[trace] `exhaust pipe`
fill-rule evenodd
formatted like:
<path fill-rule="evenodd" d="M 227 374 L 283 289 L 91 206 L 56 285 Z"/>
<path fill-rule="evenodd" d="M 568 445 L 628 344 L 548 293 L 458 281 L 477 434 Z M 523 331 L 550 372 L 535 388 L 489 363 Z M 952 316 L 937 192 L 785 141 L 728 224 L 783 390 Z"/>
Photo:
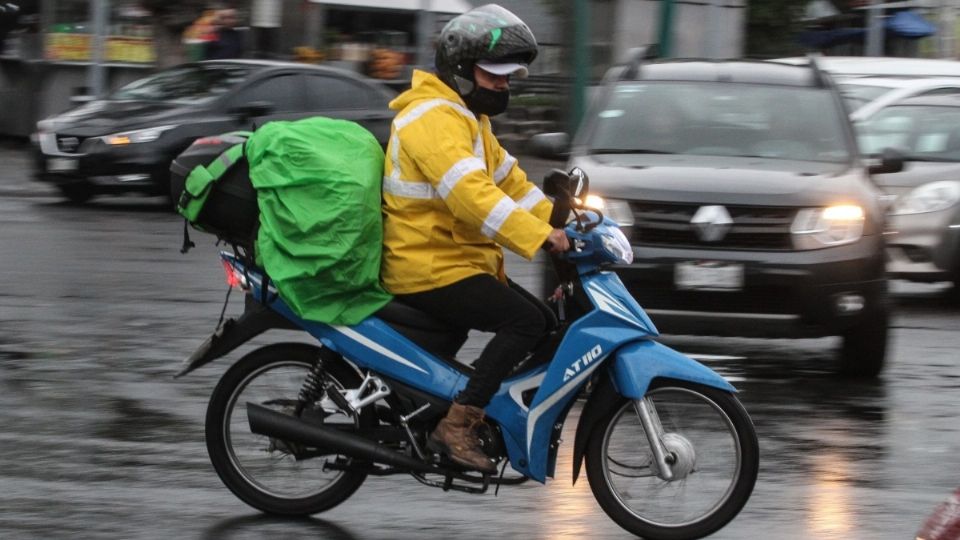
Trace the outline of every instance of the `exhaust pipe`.
<path fill-rule="evenodd" d="M 387 448 L 375 442 L 355 434 L 323 426 L 308 423 L 298 418 L 279 413 L 263 406 L 247 402 L 246 406 L 250 429 L 254 433 L 310 446 L 328 449 L 344 455 L 405 469 L 428 473 L 439 473 L 443 474 L 443 470 L 409 456 Z"/>

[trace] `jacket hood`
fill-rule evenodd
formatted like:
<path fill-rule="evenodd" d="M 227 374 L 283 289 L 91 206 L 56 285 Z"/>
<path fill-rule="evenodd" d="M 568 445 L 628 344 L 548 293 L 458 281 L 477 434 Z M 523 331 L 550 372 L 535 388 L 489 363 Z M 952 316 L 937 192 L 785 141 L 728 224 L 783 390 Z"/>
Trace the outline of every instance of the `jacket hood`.
<path fill-rule="evenodd" d="M 455 91 L 448 86 L 435 74 L 420 70 L 414 70 L 410 89 L 403 92 L 389 103 L 390 108 L 397 111 L 401 111 L 413 102 L 424 99 L 443 98 L 454 102 L 466 107 L 465 103 Z"/>

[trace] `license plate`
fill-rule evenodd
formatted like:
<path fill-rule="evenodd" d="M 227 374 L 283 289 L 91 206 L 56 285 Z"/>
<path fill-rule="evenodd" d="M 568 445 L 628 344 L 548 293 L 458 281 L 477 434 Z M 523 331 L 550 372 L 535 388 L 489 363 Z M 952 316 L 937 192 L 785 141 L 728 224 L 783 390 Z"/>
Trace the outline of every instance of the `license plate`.
<path fill-rule="evenodd" d="M 714 290 L 735 291 L 743 288 L 744 280 L 744 268 L 742 264 L 717 261 L 691 261 L 676 263 L 674 277 L 677 290 Z"/>
<path fill-rule="evenodd" d="M 47 170 L 51 172 L 58 172 L 73 171 L 77 170 L 78 166 L 77 160 L 65 158 L 52 158 L 47 160 Z"/>

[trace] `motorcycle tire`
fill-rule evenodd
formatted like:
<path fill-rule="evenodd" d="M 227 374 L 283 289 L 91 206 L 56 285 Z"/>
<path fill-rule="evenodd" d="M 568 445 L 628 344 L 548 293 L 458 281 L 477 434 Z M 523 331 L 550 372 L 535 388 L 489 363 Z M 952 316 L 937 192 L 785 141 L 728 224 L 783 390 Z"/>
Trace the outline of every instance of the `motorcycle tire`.
<path fill-rule="evenodd" d="M 324 379 L 343 389 L 358 387 L 362 380 L 358 373 L 338 355 L 328 350 L 302 343 L 282 343 L 263 347 L 244 356 L 223 375 L 212 394 L 206 414 L 206 442 L 211 462 L 222 481 L 240 500 L 265 513 L 288 516 L 305 516 L 329 510 L 349 498 L 365 480 L 367 474 L 359 471 L 325 470 L 325 455 L 302 460 L 294 459 L 289 443 L 250 432 L 245 411 L 246 398 L 241 402 L 240 397 L 249 389 L 249 398 L 257 398 L 257 404 L 275 406 L 280 402 L 286 406 L 283 412 L 291 414 L 304 380 L 317 361 L 323 357 Z M 365 412 L 356 417 L 343 414 L 344 421 L 352 421 L 357 427 L 372 425 L 375 421 L 371 414 Z M 256 387 L 262 380 L 283 382 L 283 390 Z M 327 401 L 323 408 L 323 414 L 332 403 Z"/>
<path fill-rule="evenodd" d="M 672 461 L 673 480 L 665 480 L 659 473 L 633 402 L 625 398 L 595 425 L 586 449 L 586 470 L 591 490 L 602 509 L 619 525 L 631 533 L 649 540 L 686 540 L 706 536 L 722 528 L 738 514 L 751 495 L 759 469 L 759 445 L 752 421 L 733 393 L 684 381 L 660 379 L 654 382 L 646 395 L 653 403 L 663 431 L 662 438 Z"/>

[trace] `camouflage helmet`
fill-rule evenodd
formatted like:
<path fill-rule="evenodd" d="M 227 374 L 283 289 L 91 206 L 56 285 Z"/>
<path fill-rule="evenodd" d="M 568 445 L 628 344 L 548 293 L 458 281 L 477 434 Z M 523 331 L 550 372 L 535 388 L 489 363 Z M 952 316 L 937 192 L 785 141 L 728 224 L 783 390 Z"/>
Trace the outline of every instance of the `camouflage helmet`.
<path fill-rule="evenodd" d="M 536 39 L 527 25 L 510 11 L 496 4 L 488 4 L 468 11 L 450 20 L 441 31 L 436 49 L 435 64 L 439 77 L 448 85 L 462 95 L 470 93 L 474 85 L 473 67 L 479 61 L 511 62 L 528 65 L 536 58 L 538 50 Z"/>

